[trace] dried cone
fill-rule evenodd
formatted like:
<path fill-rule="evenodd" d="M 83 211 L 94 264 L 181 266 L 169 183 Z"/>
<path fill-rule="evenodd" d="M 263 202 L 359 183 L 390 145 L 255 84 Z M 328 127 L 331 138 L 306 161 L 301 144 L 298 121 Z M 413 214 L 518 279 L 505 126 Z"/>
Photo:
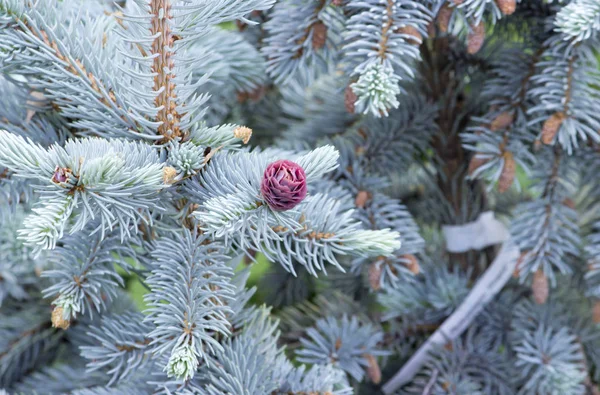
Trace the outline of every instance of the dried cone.
<path fill-rule="evenodd" d="M 405 265 L 414 275 L 418 275 L 420 272 L 420 266 L 416 257 L 412 254 L 406 254 L 401 257 L 401 258 L 406 261 Z"/>
<path fill-rule="evenodd" d="M 485 27 L 483 22 L 478 23 L 480 24 L 471 27 L 471 31 L 468 35 L 467 40 L 467 52 L 470 54 L 474 54 L 478 52 L 481 48 L 484 42 L 485 38 Z"/>
<path fill-rule="evenodd" d="M 361 208 L 365 208 L 366 204 L 369 199 L 369 193 L 366 191 L 359 191 L 356 196 L 355 201 L 355 206 Z"/>
<path fill-rule="evenodd" d="M 501 194 L 507 191 L 513 183 L 514 181 L 516 170 L 516 164 L 512 153 L 508 151 L 503 153 L 504 164 L 498 183 L 498 189 Z"/>
<path fill-rule="evenodd" d="M 493 131 L 504 129 L 508 127 L 513 124 L 514 118 L 514 112 L 505 111 L 501 113 L 491 122 L 490 129 Z"/>
<path fill-rule="evenodd" d="M 355 103 L 357 100 L 357 95 L 355 94 L 350 86 L 349 86 L 345 89 L 344 96 L 345 107 L 348 112 L 349 113 L 353 114 L 355 111 Z"/>
<path fill-rule="evenodd" d="M 453 3 L 458 6 L 459 5 L 460 5 L 465 1 L 463 0 L 453 0 Z"/>
<path fill-rule="evenodd" d="M 177 170 L 175 168 L 171 167 L 164 167 L 163 170 L 163 182 L 166 184 L 171 184 L 175 178 L 177 174 Z"/>
<path fill-rule="evenodd" d="M 326 42 L 327 36 L 327 28 L 322 21 L 318 21 L 313 25 L 313 29 L 312 44 L 313 48 L 318 50 L 324 47 Z"/>
<path fill-rule="evenodd" d="M 469 175 L 472 175 L 477 169 L 483 165 L 488 162 L 489 159 L 479 157 L 476 155 L 471 158 L 471 160 L 469 164 L 468 171 Z"/>
<path fill-rule="evenodd" d="M 596 300 L 593 306 L 592 310 L 592 314 L 593 322 L 596 324 L 600 323 L 600 300 Z"/>
<path fill-rule="evenodd" d="M 258 102 L 264 95 L 266 91 L 266 87 L 264 85 L 260 85 L 251 91 L 247 92 L 243 91 L 238 92 L 237 94 L 237 98 L 238 102 L 243 103 L 249 100 L 253 102 Z"/>
<path fill-rule="evenodd" d="M 380 283 L 383 270 L 382 266 L 382 262 L 378 261 L 371 263 L 368 269 L 368 279 L 370 287 L 375 291 L 377 291 L 381 289 Z"/>
<path fill-rule="evenodd" d="M 63 307 L 55 307 L 52 312 L 51 314 L 51 318 L 52 326 L 56 328 L 59 328 L 64 330 L 68 329 L 70 325 L 70 321 L 64 319 L 63 316 L 64 311 Z"/>
<path fill-rule="evenodd" d="M 421 34 L 414 26 L 410 25 L 406 25 L 406 26 L 401 27 L 396 30 L 397 33 L 407 35 L 413 37 L 406 40 L 411 44 L 415 45 L 419 45 L 422 43 L 423 37 Z"/>
<path fill-rule="evenodd" d="M 440 31 L 447 34 L 449 25 L 453 12 L 453 11 L 446 3 L 439 11 L 436 19 Z"/>
<path fill-rule="evenodd" d="M 234 129 L 234 137 L 240 139 L 244 144 L 248 143 L 252 135 L 252 129 L 249 128 L 244 126 L 241 126 Z"/>
<path fill-rule="evenodd" d="M 516 0 L 496 0 L 496 3 L 501 12 L 505 15 L 510 15 L 514 13 L 516 9 Z"/>
<path fill-rule="evenodd" d="M 532 284 L 533 298 L 537 304 L 544 304 L 549 296 L 549 285 L 547 277 L 542 269 L 538 269 L 534 274 Z"/>
<path fill-rule="evenodd" d="M 381 372 L 380 368 L 376 359 L 373 355 L 369 354 L 364 354 L 363 356 L 367 359 L 368 365 L 367 370 L 367 374 L 371 381 L 375 384 L 379 384 L 381 381 Z"/>
<path fill-rule="evenodd" d="M 542 129 L 541 140 L 544 144 L 551 144 L 559 130 L 563 122 L 566 118 L 565 112 L 557 112 L 554 114 L 545 121 Z"/>

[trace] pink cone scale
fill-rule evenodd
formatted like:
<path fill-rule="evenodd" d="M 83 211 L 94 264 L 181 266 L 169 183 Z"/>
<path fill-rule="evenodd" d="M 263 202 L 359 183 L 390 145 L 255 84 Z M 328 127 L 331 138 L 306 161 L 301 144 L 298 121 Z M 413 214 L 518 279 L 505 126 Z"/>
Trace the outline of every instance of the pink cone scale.
<path fill-rule="evenodd" d="M 296 163 L 288 160 L 279 160 L 269 164 L 265 170 L 261 184 L 261 192 L 266 202 L 271 209 L 275 211 L 285 211 L 293 208 L 303 201 L 307 193 L 306 176 L 303 168 Z"/>

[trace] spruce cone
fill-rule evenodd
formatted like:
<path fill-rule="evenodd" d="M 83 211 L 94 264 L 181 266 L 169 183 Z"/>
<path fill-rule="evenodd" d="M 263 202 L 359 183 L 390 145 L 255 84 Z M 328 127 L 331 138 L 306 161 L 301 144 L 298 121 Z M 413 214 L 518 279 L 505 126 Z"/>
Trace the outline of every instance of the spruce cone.
<path fill-rule="evenodd" d="M 363 356 L 367 359 L 368 365 L 367 370 L 367 374 L 368 376 L 374 384 L 379 384 L 381 381 L 381 371 L 376 358 L 373 355 L 369 354 L 364 354 Z"/>
<path fill-rule="evenodd" d="M 55 328 L 59 328 L 64 330 L 68 329 L 70 325 L 70 321 L 63 318 L 63 315 L 64 311 L 63 307 L 54 307 L 54 308 L 51 314 L 51 318 L 52 326 Z"/>
<path fill-rule="evenodd" d="M 485 27 L 483 22 L 481 22 L 475 26 L 471 26 L 472 31 L 468 34 L 467 41 L 467 52 L 470 54 L 474 54 L 478 52 L 481 48 L 484 42 L 485 38 Z"/>
<path fill-rule="evenodd" d="M 312 44 L 313 48 L 317 50 L 322 48 L 325 46 L 327 37 L 327 27 L 322 21 L 318 21 L 313 25 L 313 29 Z"/>
<path fill-rule="evenodd" d="M 501 194 L 507 191 L 513 183 L 516 171 L 516 164 L 512 153 L 508 151 L 503 153 L 504 164 L 498 183 L 498 189 Z"/>
<path fill-rule="evenodd" d="M 437 17 L 437 23 L 439 28 L 441 32 L 446 33 L 448 32 L 449 25 L 453 12 L 453 11 L 447 4 L 443 4 L 445 5 L 439 10 Z"/>
<path fill-rule="evenodd" d="M 547 277 L 542 269 L 538 269 L 534 274 L 532 284 L 533 298 L 537 304 L 544 304 L 549 296 L 549 285 Z"/>
<path fill-rule="evenodd" d="M 294 162 L 287 160 L 279 160 L 268 165 L 264 173 L 261 185 L 261 192 L 266 202 L 273 211 L 285 211 L 291 209 L 300 203 L 305 198 L 307 193 L 306 176 L 302 167 Z"/>
<path fill-rule="evenodd" d="M 501 12 L 505 15 L 510 15 L 514 13 L 516 9 L 516 0 L 496 0 L 496 3 Z"/>
<path fill-rule="evenodd" d="M 359 191 L 355 199 L 355 206 L 360 208 L 364 208 L 369 199 L 369 193 L 366 191 Z"/>
<path fill-rule="evenodd" d="M 412 254 L 406 254 L 401 256 L 402 259 L 406 261 L 405 265 L 414 275 L 418 275 L 420 272 L 420 266 L 416 257 Z"/>
<path fill-rule="evenodd" d="M 344 96 L 345 107 L 348 112 L 348 113 L 353 114 L 355 111 L 355 103 L 357 100 L 357 96 L 354 92 L 350 86 L 349 86 L 345 89 Z"/>
<path fill-rule="evenodd" d="M 559 130 L 563 122 L 566 118 L 566 114 L 562 112 L 557 112 L 554 114 L 545 121 L 542 130 L 541 141 L 545 144 L 551 144 Z"/>
<path fill-rule="evenodd" d="M 370 287 L 375 291 L 381 290 L 381 285 L 380 285 L 383 269 L 382 267 L 383 263 L 379 260 L 370 264 L 368 271 L 368 279 Z"/>
<path fill-rule="evenodd" d="M 501 113 L 491 122 L 490 129 L 493 131 L 504 129 L 508 127 L 513 124 L 514 118 L 514 112 L 505 111 Z"/>
<path fill-rule="evenodd" d="M 600 323 L 600 300 L 596 300 L 593 305 L 592 312 L 592 318 L 594 323 L 596 324 Z"/>
<path fill-rule="evenodd" d="M 237 98 L 238 102 L 243 103 L 249 100 L 253 102 L 258 102 L 264 96 L 266 92 L 266 88 L 264 85 L 260 85 L 251 91 L 247 92 L 245 91 L 241 91 L 237 93 Z"/>

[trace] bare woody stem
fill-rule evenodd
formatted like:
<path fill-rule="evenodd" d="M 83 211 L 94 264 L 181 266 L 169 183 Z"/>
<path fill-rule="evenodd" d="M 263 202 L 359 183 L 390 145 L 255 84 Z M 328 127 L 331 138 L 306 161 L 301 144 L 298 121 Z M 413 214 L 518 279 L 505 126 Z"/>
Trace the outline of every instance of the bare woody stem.
<path fill-rule="evenodd" d="M 166 142 L 178 137 L 181 135 L 180 124 L 181 117 L 177 110 L 174 76 L 173 47 L 176 39 L 172 32 L 169 24 L 172 17 L 171 12 L 171 0 L 150 0 L 150 11 L 153 16 L 151 23 L 151 34 L 155 37 L 151 49 L 154 56 L 152 67 L 152 71 L 156 74 L 154 78 L 154 91 L 158 93 L 155 99 L 155 104 L 159 109 L 157 115 L 157 121 L 163 123 L 158 127 L 158 131 L 163 137 L 163 141 Z"/>
<path fill-rule="evenodd" d="M 386 54 L 388 47 L 387 43 L 389 38 L 389 32 L 393 25 L 393 12 L 394 0 L 387 0 L 386 12 L 387 20 L 384 24 L 382 30 L 381 39 L 378 46 L 379 46 L 378 55 L 382 60 L 386 58 Z"/>

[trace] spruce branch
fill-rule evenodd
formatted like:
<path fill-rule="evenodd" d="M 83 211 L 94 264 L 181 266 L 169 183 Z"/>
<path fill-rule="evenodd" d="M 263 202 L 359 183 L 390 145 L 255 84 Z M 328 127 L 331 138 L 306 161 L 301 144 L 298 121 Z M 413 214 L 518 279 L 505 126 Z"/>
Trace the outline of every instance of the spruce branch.
<path fill-rule="evenodd" d="M 7 17 L 2 23 L 2 38 L 8 50 L 3 56 L 11 61 L 0 62 L 0 69 L 10 72 L 20 65 L 19 72 L 33 78 L 27 83 L 34 89 L 41 91 L 60 108 L 62 115 L 68 117 L 74 126 L 90 129 L 101 135 L 109 135 L 114 133 L 113 128 L 119 129 L 125 135 L 135 138 L 144 138 L 148 130 L 147 125 L 140 113 L 126 105 L 113 75 L 97 65 L 110 57 L 103 47 L 101 36 L 83 43 L 73 40 L 78 35 L 95 35 L 98 28 L 111 29 L 101 17 L 97 19 L 89 18 L 87 23 L 68 23 L 66 6 L 56 1 L 21 4 L 13 0 L 3 0 L 0 9 Z M 56 28 L 51 27 L 52 20 L 57 24 Z M 65 85 L 69 86 L 68 93 L 64 91 Z M 92 52 L 99 52 L 97 56 L 92 56 Z M 65 84 L 64 78 L 70 83 Z"/>
<path fill-rule="evenodd" d="M 154 74 L 154 91 L 156 96 L 154 102 L 158 110 L 156 120 L 162 123 L 158 127 L 158 133 L 162 136 L 162 140 L 166 142 L 181 137 L 180 122 L 181 116 L 178 111 L 177 106 L 174 76 L 175 66 L 173 49 L 177 38 L 171 30 L 172 18 L 172 9 L 171 0 L 150 0 L 150 12 L 152 16 L 150 23 L 151 27 L 151 36 L 155 38 L 152 43 L 150 55 L 153 59 L 151 70 Z"/>

